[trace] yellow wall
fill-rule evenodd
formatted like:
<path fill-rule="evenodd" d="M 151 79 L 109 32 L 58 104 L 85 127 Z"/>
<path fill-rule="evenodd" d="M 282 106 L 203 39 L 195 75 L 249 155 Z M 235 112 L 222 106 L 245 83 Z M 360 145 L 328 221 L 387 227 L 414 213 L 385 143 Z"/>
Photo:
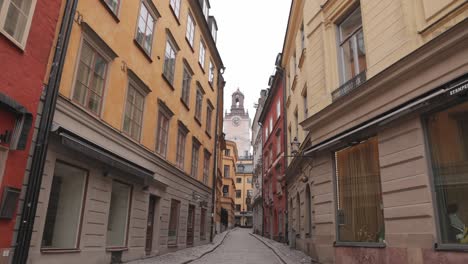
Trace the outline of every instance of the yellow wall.
<path fill-rule="evenodd" d="M 210 50 L 210 46 L 206 44 L 205 73 L 198 64 L 200 37 L 207 43 L 210 38 L 209 34 L 203 36 L 199 26 L 205 26 L 204 22 L 191 11 L 196 21 L 195 31 L 194 52 L 185 39 L 187 18 L 188 11 L 195 2 L 189 4 L 188 0 L 181 0 L 180 17 L 180 26 L 173 14 L 169 5 L 169 1 L 153 1 L 161 17 L 156 20 L 151 55 L 152 63 L 137 46 L 134 41 L 141 0 L 135 0 L 122 2 L 117 22 L 110 13 L 100 1 L 78 1 L 77 13 L 82 16 L 82 20 L 90 26 L 118 56 L 109 64 L 102 108 L 102 113 L 95 117 L 118 131 L 122 131 L 124 109 L 127 90 L 128 76 L 124 66 L 134 71 L 137 75 L 152 91 L 146 96 L 143 118 L 143 124 L 140 142 L 134 142 L 151 151 L 155 151 L 158 114 L 158 99 L 164 101 L 174 114 L 170 122 L 167 156 L 168 161 L 175 164 L 178 120 L 182 121 L 190 131 L 187 137 L 185 159 L 185 172 L 190 175 L 190 166 L 193 135 L 201 142 L 198 178 L 202 182 L 203 172 L 203 149 L 205 148 L 212 154 L 209 175 L 208 185 L 211 186 L 212 179 L 216 109 L 213 111 L 212 122 L 211 138 L 205 134 L 207 98 L 216 107 L 217 93 L 216 85 L 218 69 L 222 68 L 222 62 L 214 58 L 214 50 Z M 75 21 L 72 31 L 60 89 L 60 95 L 68 98 L 72 97 L 77 60 L 82 39 L 82 30 L 79 24 Z M 177 54 L 176 60 L 174 84 L 174 90 L 162 79 L 162 73 L 167 35 L 166 28 L 172 33 L 180 50 Z M 186 110 L 180 100 L 181 95 L 184 57 L 194 72 L 191 83 L 190 110 Z M 201 127 L 194 121 L 196 89 L 196 81 L 200 82 L 206 94 L 203 101 Z M 208 81 L 208 70 L 210 59 L 216 64 L 214 88 L 210 88 Z"/>
<path fill-rule="evenodd" d="M 287 115 L 287 124 L 291 129 L 292 133 L 288 133 L 287 141 L 291 142 L 295 135 L 295 121 L 294 114 L 297 110 L 299 123 L 318 112 L 332 102 L 331 93 L 340 86 L 337 40 L 338 24 L 359 3 L 361 8 L 367 68 L 367 79 L 371 79 L 396 62 L 468 17 L 468 7 L 463 0 L 415 0 L 411 1 L 395 0 L 346 0 L 334 1 L 316 0 L 312 1 L 294 0 L 283 50 L 282 66 L 285 70 L 286 81 Z M 305 50 L 301 50 L 301 36 L 300 32 L 301 24 L 304 24 L 305 44 Z M 299 125 L 298 141 L 303 142 L 306 134 Z M 296 75 L 294 73 L 294 64 L 298 65 L 302 53 L 304 53 L 304 62 L 302 67 L 297 66 Z M 307 103 L 308 115 L 305 115 L 303 93 L 307 92 Z M 295 86 L 291 85 L 296 77 Z M 288 153 L 292 153 L 288 144 Z M 296 60 L 293 59 L 296 52 Z"/>

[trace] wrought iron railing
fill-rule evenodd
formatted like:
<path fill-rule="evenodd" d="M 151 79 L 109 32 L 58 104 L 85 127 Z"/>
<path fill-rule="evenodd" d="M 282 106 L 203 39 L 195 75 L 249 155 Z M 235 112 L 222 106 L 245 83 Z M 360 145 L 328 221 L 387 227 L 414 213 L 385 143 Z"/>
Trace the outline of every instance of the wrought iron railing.
<path fill-rule="evenodd" d="M 361 85 L 366 81 L 366 71 L 363 71 L 357 75 L 353 78 L 346 82 L 337 89 L 336 90 L 332 92 L 332 100 L 335 101 L 339 98 L 349 93 Z"/>

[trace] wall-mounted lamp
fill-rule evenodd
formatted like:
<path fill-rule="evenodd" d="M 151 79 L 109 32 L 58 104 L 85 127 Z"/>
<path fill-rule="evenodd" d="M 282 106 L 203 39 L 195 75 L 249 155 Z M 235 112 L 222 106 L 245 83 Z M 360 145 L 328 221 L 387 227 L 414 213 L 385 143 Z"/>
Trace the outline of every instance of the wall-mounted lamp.
<path fill-rule="evenodd" d="M 291 154 L 295 156 L 296 155 L 299 153 L 299 148 L 301 143 L 298 141 L 297 137 L 294 137 L 293 141 L 289 144 L 291 144 Z"/>

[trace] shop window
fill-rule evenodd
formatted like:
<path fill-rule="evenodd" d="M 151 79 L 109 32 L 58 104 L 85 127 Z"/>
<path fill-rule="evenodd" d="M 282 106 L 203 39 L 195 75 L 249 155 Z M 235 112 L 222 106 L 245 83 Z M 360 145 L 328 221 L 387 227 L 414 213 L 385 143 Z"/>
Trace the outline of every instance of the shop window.
<path fill-rule="evenodd" d="M 201 209 L 200 224 L 200 238 L 201 240 L 205 240 L 206 238 L 206 216 L 207 210 L 204 208 Z"/>
<path fill-rule="evenodd" d="M 439 240 L 441 244 L 468 244 L 468 204 L 465 202 L 468 201 L 468 101 L 440 112 L 430 115 L 427 119 L 428 147 L 430 151 L 433 178 L 436 197 L 436 205 L 438 214 L 440 235 Z"/>
<path fill-rule="evenodd" d="M 170 215 L 169 221 L 168 236 L 168 246 L 176 246 L 177 244 L 178 227 L 178 223 L 180 207 L 180 202 L 176 200 L 171 200 Z"/>
<path fill-rule="evenodd" d="M 335 153 L 336 159 L 336 176 L 338 220 L 338 240 L 341 242 L 383 242 L 385 235 L 383 213 L 379 160 L 378 147 L 378 141 L 375 137 L 351 147 L 349 147 Z"/>
<path fill-rule="evenodd" d="M 79 236 L 79 232 L 83 202 L 83 198 L 85 190 L 87 171 L 61 162 L 56 162 L 54 174 L 52 179 L 43 235 L 41 244 L 43 248 L 61 248 L 70 249 L 77 248 Z"/>
<path fill-rule="evenodd" d="M 106 243 L 107 247 L 126 247 L 126 241 L 128 225 L 130 207 L 131 191 L 131 186 L 117 181 L 112 181 L 112 187 L 110 205 L 108 219 L 107 236 Z"/>

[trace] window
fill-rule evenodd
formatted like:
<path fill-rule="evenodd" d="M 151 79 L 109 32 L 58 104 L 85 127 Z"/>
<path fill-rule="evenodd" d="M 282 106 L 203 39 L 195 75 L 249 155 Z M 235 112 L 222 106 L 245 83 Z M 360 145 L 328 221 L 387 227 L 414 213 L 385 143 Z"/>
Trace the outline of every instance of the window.
<path fill-rule="evenodd" d="M 291 64 L 293 68 L 293 75 L 296 76 L 297 74 L 297 61 L 296 52 L 295 50 L 291 59 L 292 60 Z M 296 78 L 295 76 L 294 78 Z"/>
<path fill-rule="evenodd" d="M 366 54 L 365 50 L 362 26 L 361 11 L 360 7 L 358 7 L 338 26 L 339 30 L 339 42 L 340 50 L 342 84 L 351 79 L 360 73 L 366 70 Z"/>
<path fill-rule="evenodd" d="M 203 182 L 204 184 L 208 184 L 209 175 L 210 165 L 210 159 L 211 155 L 206 151 L 205 151 L 204 155 L 204 159 L 203 176 Z"/>
<path fill-rule="evenodd" d="M 247 178 L 247 183 L 250 184 L 252 183 L 252 178 Z"/>
<path fill-rule="evenodd" d="M 193 145 L 192 148 L 192 152 L 191 171 L 191 175 L 193 178 L 197 178 L 198 176 L 198 169 L 199 157 L 199 153 L 200 143 L 198 142 L 194 139 Z"/>
<path fill-rule="evenodd" d="M 242 211 L 241 210 L 241 205 L 240 204 L 236 204 L 235 206 L 235 210 L 238 212 Z"/>
<path fill-rule="evenodd" d="M 120 4 L 120 0 L 104 0 L 104 1 L 112 12 L 116 15 L 118 15 Z"/>
<path fill-rule="evenodd" d="M 177 18 L 179 18 L 180 12 L 180 7 L 181 1 L 179 0 L 170 0 L 170 5 L 172 10 Z"/>
<path fill-rule="evenodd" d="M 236 190 L 236 198 L 241 198 L 241 190 Z"/>
<path fill-rule="evenodd" d="M 200 238 L 201 240 L 205 240 L 206 238 L 206 218 L 207 210 L 205 208 L 201 208 L 200 225 Z"/>
<path fill-rule="evenodd" d="M 230 149 L 226 149 L 225 152 L 225 156 L 230 156 Z"/>
<path fill-rule="evenodd" d="M 305 92 L 303 94 L 303 101 L 304 115 L 304 119 L 308 117 L 308 107 L 307 94 L 307 90 L 305 90 Z"/>
<path fill-rule="evenodd" d="M 202 0 L 202 10 L 206 20 L 208 21 L 209 9 L 209 8 L 207 0 Z"/>
<path fill-rule="evenodd" d="M 211 86 L 213 86 L 214 78 L 215 71 L 214 64 L 213 65 L 212 61 L 210 61 L 209 66 L 209 82 Z"/>
<path fill-rule="evenodd" d="M 276 134 L 276 141 L 277 147 L 276 145 L 277 155 L 279 155 L 281 154 L 281 132 L 279 129 L 278 132 Z"/>
<path fill-rule="evenodd" d="M 440 231 L 439 243 L 444 244 L 467 244 L 468 240 L 467 230 L 468 222 L 468 205 L 466 202 L 468 199 L 468 102 L 464 102 L 444 110 L 431 114 L 427 119 L 426 123 L 433 178 L 434 182 L 435 200 L 438 216 L 438 228 Z"/>
<path fill-rule="evenodd" d="M 36 4 L 36 0 L 25 0 L 21 1 L 9 0 L 0 0 L 0 32 L 4 34 L 7 38 L 11 40 L 17 45 L 23 49 L 25 48 L 28 35 Z"/>
<path fill-rule="evenodd" d="M 168 246 L 176 246 L 177 244 L 178 227 L 178 223 L 180 207 L 180 202 L 176 200 L 172 199 L 171 201 L 170 210 L 169 222 L 168 233 Z"/>
<path fill-rule="evenodd" d="M 305 36 L 304 29 L 304 25 L 302 22 L 300 30 L 301 40 L 301 50 L 304 50 L 305 48 Z"/>
<path fill-rule="evenodd" d="M 183 76 L 182 89 L 182 93 L 181 98 L 184 103 L 188 106 L 189 104 L 190 93 L 190 89 L 192 77 L 192 71 L 185 65 L 184 64 Z"/>
<path fill-rule="evenodd" d="M 178 134 L 177 141 L 176 160 L 176 164 L 180 169 L 184 170 L 185 160 L 185 153 L 186 137 L 188 133 L 187 129 L 183 124 L 179 123 Z"/>
<path fill-rule="evenodd" d="M 307 185 L 306 188 L 305 197 L 306 221 L 306 234 L 308 234 L 309 238 L 312 234 L 312 209 L 311 194 L 309 185 Z"/>
<path fill-rule="evenodd" d="M 224 165 L 224 177 L 226 178 L 230 178 L 230 166 L 228 165 Z"/>
<path fill-rule="evenodd" d="M 223 185 L 223 197 L 229 197 L 229 186 L 227 185 Z"/>
<path fill-rule="evenodd" d="M 252 197 L 253 195 L 253 190 L 247 190 L 247 197 Z"/>
<path fill-rule="evenodd" d="M 297 106 L 296 109 L 294 113 L 295 129 L 296 136 L 299 141 L 298 133 L 299 131 L 299 122 L 298 115 Z"/>
<path fill-rule="evenodd" d="M 80 58 L 77 71 L 75 85 L 73 95 L 73 100 L 77 102 L 95 114 L 99 115 L 101 108 L 106 78 L 108 63 L 102 56 L 85 41 L 83 41 Z"/>
<path fill-rule="evenodd" d="M 186 37 L 186 38 L 191 47 L 193 48 L 194 43 L 195 27 L 194 20 L 191 14 L 189 12 L 187 20 Z"/>
<path fill-rule="evenodd" d="M 236 179 L 236 183 L 242 183 L 242 178 L 238 177 Z"/>
<path fill-rule="evenodd" d="M 205 59 L 205 45 L 201 40 L 200 44 L 199 55 L 199 63 L 202 68 L 203 69 L 204 69 Z"/>
<path fill-rule="evenodd" d="M 381 189 L 378 147 L 378 141 L 375 137 L 354 146 L 346 148 L 335 153 L 336 163 L 337 208 L 338 240 L 344 242 L 383 242 L 385 235 L 383 215 L 383 209 Z"/>
<path fill-rule="evenodd" d="M 212 117 L 213 107 L 210 105 L 208 105 L 207 108 L 206 131 L 209 135 L 211 135 L 212 125 Z"/>
<path fill-rule="evenodd" d="M 279 118 L 281 114 L 281 102 L 279 99 L 277 102 L 276 108 L 277 114 L 277 118 Z"/>
<path fill-rule="evenodd" d="M 152 47 L 153 35 L 155 22 L 157 17 L 151 13 L 147 6 L 146 1 L 142 1 L 140 7 L 140 12 L 138 18 L 138 24 L 136 36 L 136 41 L 141 47 L 148 55 L 151 53 Z"/>
<path fill-rule="evenodd" d="M 174 77 L 176 58 L 176 49 L 173 44 L 171 40 L 168 39 L 166 42 L 165 57 L 163 69 L 163 74 L 167 81 L 168 81 L 172 86 L 174 81 Z"/>
<path fill-rule="evenodd" d="M 156 150 L 157 153 L 165 157 L 166 157 L 168 140 L 169 130 L 169 124 L 172 113 L 169 113 L 161 103 L 160 102 L 159 106 L 161 109 L 159 110 L 158 119 L 157 143 Z"/>
<path fill-rule="evenodd" d="M 202 110 L 203 98 L 203 94 L 199 87 L 196 93 L 196 97 L 195 114 L 195 118 L 199 121 L 201 120 Z"/>
<path fill-rule="evenodd" d="M 72 249 L 78 247 L 79 232 L 83 199 L 85 188 L 85 183 L 87 175 L 87 171 L 57 161 L 55 166 L 54 177 L 53 175 L 51 186 L 43 235 L 42 240 L 42 248 L 55 248 Z"/>
<path fill-rule="evenodd" d="M 129 82 L 127 93 L 126 105 L 125 110 L 123 126 L 123 131 L 129 135 L 136 140 L 140 140 L 141 131 L 142 127 L 142 123 L 144 104 L 144 95 L 140 91 L 136 89 L 135 85 Z"/>
<path fill-rule="evenodd" d="M 107 236 L 106 243 L 107 247 L 122 247 L 126 246 L 126 240 L 128 225 L 129 214 L 131 193 L 131 188 L 129 185 L 115 181 L 113 181 L 108 219 Z"/>

